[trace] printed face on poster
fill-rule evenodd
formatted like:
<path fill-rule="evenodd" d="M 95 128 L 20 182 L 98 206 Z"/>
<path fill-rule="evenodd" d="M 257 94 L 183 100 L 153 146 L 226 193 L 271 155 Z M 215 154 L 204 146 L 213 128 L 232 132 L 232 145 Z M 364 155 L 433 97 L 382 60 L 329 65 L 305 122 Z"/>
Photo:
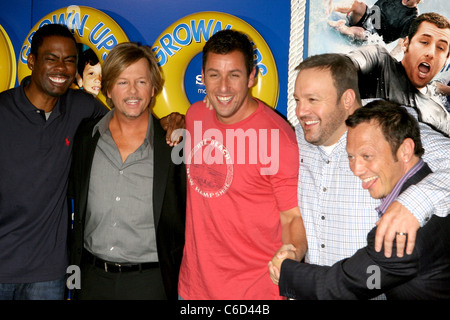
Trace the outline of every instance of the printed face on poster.
<path fill-rule="evenodd" d="M 382 34 L 383 24 L 379 16 L 386 15 L 393 21 L 397 21 L 398 27 L 402 26 L 399 21 L 407 20 L 408 12 L 400 12 L 401 10 L 394 12 L 383 12 L 384 9 L 383 2 L 399 2 L 398 6 L 406 11 L 408 6 L 410 7 L 416 5 L 419 14 L 430 12 L 436 12 L 450 18 L 450 8 L 447 1 L 437 0 L 360 0 L 356 1 L 350 0 L 321 0 L 319 1 L 310 1 L 309 18 L 309 29 L 308 56 L 330 52 L 346 53 L 360 46 L 371 44 L 379 44 L 387 47 L 390 52 L 394 50 L 398 43 L 398 33 Z M 366 17 L 361 18 L 367 20 L 363 24 L 363 29 L 350 28 L 350 20 L 353 13 L 361 10 L 361 4 L 367 6 Z M 395 57 L 400 60 L 403 57 L 401 52 L 396 51 Z M 358 34 L 363 31 L 363 40 Z M 367 18 L 368 14 L 372 16 Z"/>
<path fill-rule="evenodd" d="M 418 16 L 425 13 L 434 12 L 449 18 L 450 14 L 450 8 L 447 1 L 437 0 L 321 0 L 317 1 L 309 1 L 309 24 L 308 29 L 307 56 L 311 56 L 326 53 L 348 53 L 364 46 L 377 45 L 386 48 L 390 55 L 399 61 L 403 60 L 404 52 L 403 40 L 407 37 L 410 24 Z M 436 70 L 430 71 L 433 66 L 429 66 L 427 72 L 431 74 L 426 86 L 430 96 L 440 104 L 450 111 L 450 97 L 437 86 L 450 86 L 450 59 L 446 56 L 439 53 L 436 46 L 433 57 L 434 64 L 439 65 Z M 364 79 L 360 84 L 361 95 L 364 99 L 364 91 L 372 92 L 373 81 L 369 83 Z M 425 88 L 419 86 L 413 77 L 409 80 L 418 88 Z M 423 52 L 415 55 L 419 57 L 426 53 L 425 46 Z M 411 52 L 407 58 L 411 67 Z"/>

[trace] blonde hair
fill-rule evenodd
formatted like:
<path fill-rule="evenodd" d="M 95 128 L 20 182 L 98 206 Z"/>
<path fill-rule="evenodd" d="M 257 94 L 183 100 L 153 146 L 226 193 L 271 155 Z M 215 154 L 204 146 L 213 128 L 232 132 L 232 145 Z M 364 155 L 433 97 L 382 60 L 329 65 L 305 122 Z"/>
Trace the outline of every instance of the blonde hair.
<path fill-rule="evenodd" d="M 150 47 L 131 42 L 124 42 L 117 45 L 111 50 L 106 58 L 102 67 L 102 83 L 101 90 L 106 99 L 107 104 L 111 107 L 114 107 L 111 99 L 107 97 L 107 93 L 113 86 L 117 79 L 124 70 L 132 64 L 143 58 L 147 60 L 149 64 L 150 76 L 152 84 L 155 90 L 155 96 L 162 88 L 163 84 L 163 80 L 159 66 L 152 50 Z"/>

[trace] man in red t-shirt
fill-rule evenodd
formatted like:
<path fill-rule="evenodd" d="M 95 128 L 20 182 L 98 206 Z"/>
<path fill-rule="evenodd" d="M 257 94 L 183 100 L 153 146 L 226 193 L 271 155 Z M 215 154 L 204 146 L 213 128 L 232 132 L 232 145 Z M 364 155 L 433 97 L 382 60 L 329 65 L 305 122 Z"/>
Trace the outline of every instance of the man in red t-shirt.
<path fill-rule="evenodd" d="M 291 244 L 296 247 L 299 261 L 306 250 L 306 238 L 297 200 L 297 191 L 299 160 L 298 148 L 294 132 L 288 123 L 262 102 L 249 96 L 249 89 L 254 84 L 256 71 L 253 60 L 253 47 L 245 34 L 232 30 L 224 30 L 216 33 L 208 41 L 203 50 L 203 62 L 202 75 L 209 101 L 213 108 L 209 111 L 204 102 L 197 102 L 190 107 L 186 116 L 186 136 L 185 155 L 188 187 L 187 196 L 186 241 L 179 279 L 179 294 L 182 299 L 281 299 L 278 289 L 270 280 L 267 264 L 282 244 Z"/>

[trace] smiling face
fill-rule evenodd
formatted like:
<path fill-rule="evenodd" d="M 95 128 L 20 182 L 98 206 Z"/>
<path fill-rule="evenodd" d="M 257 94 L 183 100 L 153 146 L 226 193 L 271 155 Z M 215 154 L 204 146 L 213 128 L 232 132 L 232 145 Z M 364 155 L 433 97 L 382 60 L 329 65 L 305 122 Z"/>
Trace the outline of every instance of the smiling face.
<path fill-rule="evenodd" d="M 353 128 L 348 128 L 347 143 L 347 151 L 349 159 L 350 168 L 354 174 L 362 180 L 362 187 L 368 190 L 371 196 L 376 199 L 380 199 L 387 196 L 390 193 L 401 178 L 409 168 L 406 162 L 400 160 L 405 158 L 401 156 L 402 148 L 401 146 L 397 152 L 397 161 L 393 156 L 391 147 L 385 138 L 379 125 L 372 123 L 365 122 L 360 124 Z"/>
<path fill-rule="evenodd" d="M 403 49 L 405 53 L 401 62 L 411 82 L 416 88 L 420 89 L 426 86 L 431 80 L 442 68 L 446 62 L 449 54 L 450 33 L 450 29 L 441 29 L 429 22 L 425 21 L 420 24 L 416 34 L 411 39 L 405 38 Z"/>
<path fill-rule="evenodd" d="M 45 38 L 36 55 L 30 53 L 28 60 L 28 66 L 32 71 L 31 80 L 32 84 L 37 90 L 33 91 L 43 96 L 52 97 L 58 97 L 64 94 L 68 89 L 75 79 L 77 62 L 77 47 L 72 39 L 60 36 L 50 36 Z"/>
<path fill-rule="evenodd" d="M 123 70 L 107 92 L 107 96 L 111 99 L 116 112 L 119 116 L 123 116 L 128 119 L 134 119 L 138 118 L 149 110 L 150 103 L 155 91 L 151 81 L 151 78 L 148 61 L 144 58 L 142 58 L 131 64 Z"/>
<path fill-rule="evenodd" d="M 208 99 L 215 110 L 218 120 L 223 123 L 229 124 L 238 122 L 244 119 L 254 111 L 253 105 L 254 100 L 249 95 L 249 88 L 254 85 L 255 69 L 248 76 L 243 54 L 239 51 L 235 50 L 227 54 L 218 54 L 209 52 L 205 65 L 202 72 L 202 77 L 206 90 Z"/>
<path fill-rule="evenodd" d="M 95 65 L 91 65 L 88 63 L 85 67 L 83 73 L 83 77 L 78 77 L 77 81 L 80 88 L 81 86 L 84 90 L 96 96 L 99 94 L 101 87 L 101 71 L 102 73 L 100 62 Z"/>
<path fill-rule="evenodd" d="M 310 68 L 299 71 L 295 84 L 294 97 L 296 101 L 296 114 L 300 124 L 303 129 L 306 141 L 312 144 L 317 145 L 329 146 L 338 142 L 347 129 L 345 122 L 349 114 L 349 104 L 346 105 L 344 96 L 349 92 L 344 93 L 342 97 L 338 99 L 337 93 L 330 69 Z"/>

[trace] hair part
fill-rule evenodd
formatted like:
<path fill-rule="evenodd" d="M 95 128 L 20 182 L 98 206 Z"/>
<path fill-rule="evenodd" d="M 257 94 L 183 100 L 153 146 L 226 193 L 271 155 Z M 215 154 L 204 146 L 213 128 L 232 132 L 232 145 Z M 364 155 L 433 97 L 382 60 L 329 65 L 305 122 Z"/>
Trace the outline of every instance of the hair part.
<path fill-rule="evenodd" d="M 108 105 L 112 107 L 112 102 L 107 94 L 111 89 L 119 76 L 125 69 L 134 63 L 143 58 L 147 60 L 149 64 L 150 75 L 150 79 L 156 95 L 162 88 L 163 84 L 163 78 L 155 56 L 151 48 L 147 46 L 131 42 L 126 42 L 124 43 L 119 43 L 110 51 L 103 64 L 102 71 L 102 83 L 101 90 L 106 99 Z"/>
<path fill-rule="evenodd" d="M 409 138 L 413 140 L 415 146 L 414 149 L 414 153 L 417 157 L 421 157 L 424 153 L 424 149 L 421 141 L 419 125 L 417 121 L 405 108 L 394 102 L 383 100 L 374 100 L 363 107 L 356 110 L 346 121 L 346 125 L 351 128 L 353 128 L 362 123 L 369 123 L 373 121 L 380 126 L 383 135 L 390 146 L 394 158 L 397 159 L 397 151 L 405 139 Z"/>

